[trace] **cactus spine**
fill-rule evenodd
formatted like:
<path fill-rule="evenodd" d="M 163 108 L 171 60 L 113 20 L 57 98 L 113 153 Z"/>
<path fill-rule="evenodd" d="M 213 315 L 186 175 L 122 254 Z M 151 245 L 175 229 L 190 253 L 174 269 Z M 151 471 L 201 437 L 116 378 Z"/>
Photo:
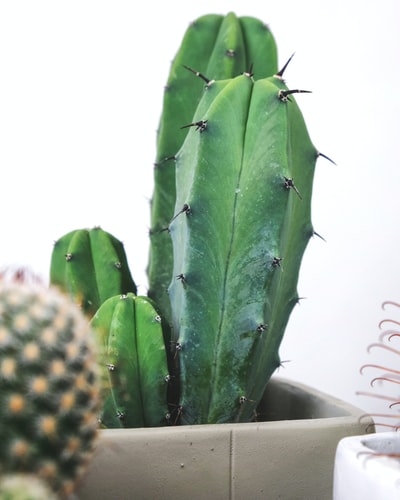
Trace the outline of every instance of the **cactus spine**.
<path fill-rule="evenodd" d="M 61 495 L 68 495 L 73 491 L 77 480 L 81 477 L 91 456 L 98 426 L 97 418 L 100 406 L 99 391 L 99 380 L 94 343 L 89 324 L 78 308 L 71 300 L 56 289 L 48 289 L 41 285 L 2 278 L 0 282 L 0 388 L 0 471 L 2 475 L 8 473 L 32 473 L 45 480 L 54 491 Z"/>
<path fill-rule="evenodd" d="M 195 115 L 194 124 L 176 158 L 176 215 L 169 227 L 174 249 L 174 275 L 170 287 L 174 335 L 182 347 L 180 353 L 182 423 L 216 423 L 232 421 L 248 421 L 254 413 L 270 376 L 279 365 L 278 348 L 291 311 L 298 299 L 296 288 L 300 264 L 304 250 L 313 231 L 310 219 L 311 194 L 314 168 L 318 153 L 310 141 L 301 113 L 280 72 L 275 76 L 255 81 L 249 73 L 232 79 L 215 82 L 204 96 Z"/>
<path fill-rule="evenodd" d="M 225 16 L 211 14 L 200 17 L 190 25 L 185 34 L 181 45 L 173 61 L 167 81 L 157 139 L 156 166 L 154 170 L 154 189 L 151 207 L 151 226 L 150 255 L 148 268 L 149 284 L 149 296 L 159 305 L 160 311 L 167 322 L 171 322 L 170 304 L 167 292 L 173 267 L 172 258 L 172 246 L 169 238 L 162 230 L 166 228 L 174 214 L 176 197 L 174 157 L 180 148 L 186 135 L 186 131 L 181 129 L 183 125 L 192 121 L 194 113 L 202 95 L 205 82 L 195 81 L 188 68 L 198 71 L 203 75 L 211 75 L 213 79 L 223 79 L 237 76 L 252 66 L 259 78 L 273 75 L 277 70 L 277 54 L 275 41 L 268 27 L 258 19 L 246 16 L 238 17 L 232 12 Z"/>
<path fill-rule="evenodd" d="M 114 236 L 98 227 L 90 229 L 83 229 L 71 231 L 56 241 L 52 253 L 50 271 L 50 280 L 52 284 L 58 286 L 76 300 L 90 318 L 106 299 L 115 295 L 131 292 L 136 293 L 137 289 L 130 272 L 123 244 Z"/>

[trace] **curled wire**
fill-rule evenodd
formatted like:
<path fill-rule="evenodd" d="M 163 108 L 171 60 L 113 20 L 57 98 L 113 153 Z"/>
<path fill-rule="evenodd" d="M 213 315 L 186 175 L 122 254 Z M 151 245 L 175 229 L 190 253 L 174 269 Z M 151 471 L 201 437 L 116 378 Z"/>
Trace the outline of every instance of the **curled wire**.
<path fill-rule="evenodd" d="M 400 351 L 387 343 L 400 336 L 400 329 L 395 328 L 400 325 L 400 321 L 392 318 L 385 318 L 378 323 L 379 330 L 383 330 L 379 336 L 379 342 L 373 342 L 367 346 L 367 352 L 370 353 L 375 349 L 379 349 L 400 357 Z M 371 378 L 370 385 L 373 389 L 378 382 L 387 383 L 393 386 L 400 385 L 400 363 L 398 363 L 399 369 L 376 363 L 366 363 L 360 367 L 359 371 L 363 376 L 368 369 L 377 370 L 381 371 L 378 375 Z M 371 413 L 363 415 L 360 420 L 367 417 L 373 420 L 373 424 L 369 423 L 367 427 L 366 431 L 370 431 L 372 426 L 380 427 L 396 431 L 400 430 L 400 422 L 395 423 L 391 423 L 390 420 L 395 419 L 400 420 L 400 415 L 396 413 Z M 381 394 L 365 391 L 357 391 L 357 395 L 376 398 L 389 403 L 384 407 L 390 410 L 396 409 L 400 404 L 400 397 Z M 389 305 L 400 309 L 400 303 L 392 301 L 386 301 L 381 304 L 384 311 Z M 384 329 L 388 323 L 390 325 L 388 329 Z M 373 452 L 370 453 L 374 455 L 380 455 Z"/>

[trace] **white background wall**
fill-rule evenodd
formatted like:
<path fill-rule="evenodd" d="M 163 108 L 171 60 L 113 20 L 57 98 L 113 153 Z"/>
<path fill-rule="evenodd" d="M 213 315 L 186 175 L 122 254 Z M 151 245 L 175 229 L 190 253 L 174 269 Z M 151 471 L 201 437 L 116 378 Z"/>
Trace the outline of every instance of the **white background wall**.
<path fill-rule="evenodd" d="M 365 362 L 388 362 L 390 366 L 400 366 L 398 355 L 384 361 L 381 350 L 366 351 L 367 345 L 379 337 L 378 321 L 386 317 L 400 318 L 400 309 L 381 310 L 382 300 L 399 300 L 399 183 L 400 179 L 399 128 L 400 105 L 399 92 L 400 4 L 395 0 L 336 0 L 332 2 L 287 0 L 283 2 L 206 0 L 195 2 L 172 0 L 166 2 L 19 0 L 0 2 L 0 265 L 27 265 L 47 279 L 53 241 L 72 229 L 99 225 L 124 241 L 130 264 L 141 293 L 146 293 L 147 235 L 155 153 L 155 136 L 169 64 L 189 23 L 201 14 L 230 12 L 258 17 L 270 25 L 278 44 L 280 65 L 295 51 L 295 56 L 285 74 L 289 86 L 310 89 L 314 94 L 297 97 L 316 147 L 336 161 L 337 167 L 320 158 L 317 169 L 313 207 L 314 228 L 327 240 L 312 239 L 304 258 L 299 288 L 300 296 L 308 297 L 294 311 L 281 348 L 281 359 L 290 360 L 278 374 L 299 380 L 344 399 L 370 411 L 383 409 L 383 401 L 357 396 L 356 390 L 367 390 L 370 379 L 381 372 L 371 369 L 361 376 L 358 368 Z M 377 392 L 390 393 L 389 384 L 382 384 Z"/>

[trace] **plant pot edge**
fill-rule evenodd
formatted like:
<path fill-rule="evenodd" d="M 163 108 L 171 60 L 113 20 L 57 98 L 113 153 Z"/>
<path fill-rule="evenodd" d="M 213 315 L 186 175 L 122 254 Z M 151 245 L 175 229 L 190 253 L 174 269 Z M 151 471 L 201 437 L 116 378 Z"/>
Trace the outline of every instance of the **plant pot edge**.
<path fill-rule="evenodd" d="M 337 409 L 338 416 L 310 419 L 241 423 L 130 429 L 110 429 L 101 431 L 94 457 L 77 493 L 81 500 L 111 498 L 127 499 L 136 494 L 140 498 L 215 498 L 265 498 L 266 489 L 275 497 L 289 498 L 296 491 L 303 490 L 305 498 L 331 499 L 333 484 L 333 470 L 335 450 L 338 443 L 344 436 L 362 434 L 365 430 L 365 425 L 360 425 L 359 419 L 363 412 L 354 406 L 301 383 L 280 377 L 273 377 L 272 383 L 279 389 L 305 394 L 313 399 L 318 398 Z"/>

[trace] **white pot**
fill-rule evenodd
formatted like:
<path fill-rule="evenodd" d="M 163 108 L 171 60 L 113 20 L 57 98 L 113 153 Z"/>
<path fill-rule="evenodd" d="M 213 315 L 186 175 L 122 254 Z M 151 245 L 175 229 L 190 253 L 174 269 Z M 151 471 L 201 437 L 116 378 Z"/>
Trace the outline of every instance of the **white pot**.
<path fill-rule="evenodd" d="M 364 412 L 342 401 L 301 384 L 274 377 L 268 385 L 262 404 L 259 409 L 268 421 L 250 423 L 102 430 L 94 458 L 90 464 L 88 473 L 77 492 L 79 500 L 170 500 L 229 500 L 284 499 L 291 500 L 332 500 L 334 456 L 338 442 L 346 436 L 364 433 L 369 421 L 360 422 L 360 417 Z"/>
<path fill-rule="evenodd" d="M 400 459 L 387 457 L 387 454 L 394 453 L 400 454 L 400 434 L 395 432 L 383 432 L 370 435 L 362 435 L 343 438 L 339 443 L 336 452 L 334 474 L 334 500 L 400 500 Z"/>

